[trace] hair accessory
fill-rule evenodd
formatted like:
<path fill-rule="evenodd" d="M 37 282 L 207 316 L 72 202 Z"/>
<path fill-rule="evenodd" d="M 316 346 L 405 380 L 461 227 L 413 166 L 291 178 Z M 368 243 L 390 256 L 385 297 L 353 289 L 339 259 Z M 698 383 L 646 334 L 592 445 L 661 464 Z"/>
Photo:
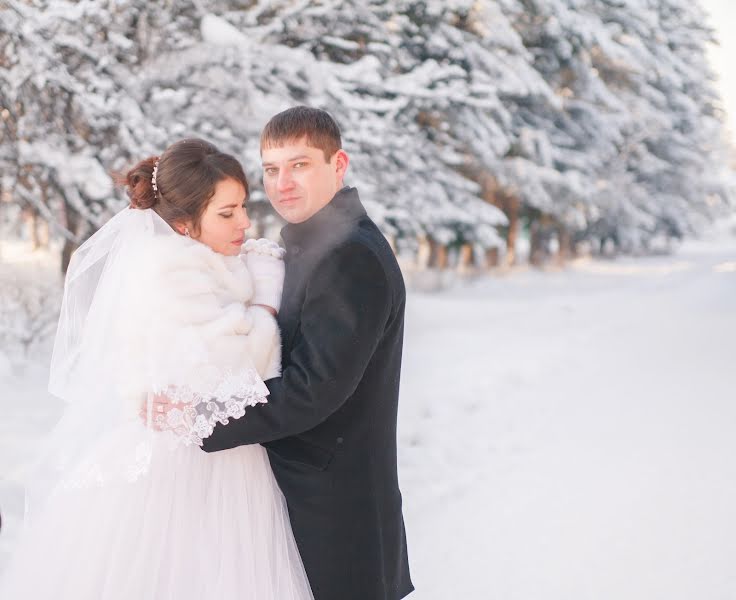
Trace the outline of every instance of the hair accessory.
<path fill-rule="evenodd" d="M 157 177 L 157 173 L 160 159 L 157 159 L 154 165 L 153 171 L 152 174 L 152 186 L 156 196 L 157 194 L 158 196 Z"/>

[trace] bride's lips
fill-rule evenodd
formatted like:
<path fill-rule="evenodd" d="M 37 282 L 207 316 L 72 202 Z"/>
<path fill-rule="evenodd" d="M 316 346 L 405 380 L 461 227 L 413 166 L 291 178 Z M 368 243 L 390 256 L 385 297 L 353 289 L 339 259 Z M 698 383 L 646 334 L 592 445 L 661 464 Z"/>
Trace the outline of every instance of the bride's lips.
<path fill-rule="evenodd" d="M 241 238 L 241 239 L 231 242 L 233 245 L 240 246 L 244 243 L 244 238 Z"/>

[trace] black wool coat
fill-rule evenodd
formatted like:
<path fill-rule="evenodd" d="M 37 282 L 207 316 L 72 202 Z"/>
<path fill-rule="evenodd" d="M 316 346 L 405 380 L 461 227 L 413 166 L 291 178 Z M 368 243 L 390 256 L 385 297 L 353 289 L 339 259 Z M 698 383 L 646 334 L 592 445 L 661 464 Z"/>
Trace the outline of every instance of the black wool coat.
<path fill-rule="evenodd" d="M 409 573 L 401 498 L 397 474 L 397 410 L 404 324 L 405 286 L 391 247 L 364 210 L 355 188 L 342 188 L 327 206 L 304 223 L 287 225 L 281 232 L 287 249 L 285 285 L 279 319 L 282 334 L 283 376 L 266 382 L 270 392 L 268 403 L 247 409 L 244 417 L 216 427 L 213 435 L 204 440 L 204 450 L 210 452 L 261 442 L 267 449 L 274 473 L 286 499 L 294 534 L 316 600 L 399 600 L 414 590 Z"/>

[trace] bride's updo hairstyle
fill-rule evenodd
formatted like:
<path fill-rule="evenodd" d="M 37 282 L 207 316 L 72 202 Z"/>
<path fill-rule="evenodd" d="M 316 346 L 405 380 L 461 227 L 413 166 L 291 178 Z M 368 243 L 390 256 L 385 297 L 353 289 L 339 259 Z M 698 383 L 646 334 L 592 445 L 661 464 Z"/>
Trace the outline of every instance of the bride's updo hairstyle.
<path fill-rule="evenodd" d="M 195 236 L 199 234 L 200 220 L 219 182 L 229 178 L 243 184 L 247 198 L 249 191 L 247 181 L 241 164 L 233 156 L 220 151 L 211 143 L 195 138 L 179 141 L 169 146 L 160 157 L 152 156 L 141 161 L 125 174 L 116 177 L 116 181 L 127 188 L 131 209 L 152 209 L 173 228 L 177 224 L 191 221 Z"/>

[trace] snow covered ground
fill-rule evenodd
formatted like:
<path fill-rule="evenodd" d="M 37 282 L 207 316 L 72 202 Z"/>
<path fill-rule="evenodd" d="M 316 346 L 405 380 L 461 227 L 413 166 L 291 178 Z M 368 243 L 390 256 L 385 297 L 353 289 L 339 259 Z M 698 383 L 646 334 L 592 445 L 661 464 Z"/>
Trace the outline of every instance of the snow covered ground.
<path fill-rule="evenodd" d="M 525 273 L 505 279 L 491 279 L 441 295 L 411 297 L 401 420 L 402 474 L 416 599 L 582 600 L 736 598 L 736 310 L 736 237 L 722 235 L 718 243 L 690 243 L 673 257 L 586 263 L 556 274 Z"/>
<path fill-rule="evenodd" d="M 736 598 L 736 322 L 736 235 L 725 229 L 708 242 L 689 242 L 675 256 L 606 262 L 584 261 L 557 273 L 517 272 L 508 277 L 485 278 L 439 294 L 410 294 L 400 424 L 400 462 L 416 600 L 679 600 Z M 0 564 L 10 551 L 21 508 L 23 468 L 39 435 L 58 417 L 60 405 L 44 393 L 44 367 L 30 366 L 21 375 L 0 379 L 0 502 L 8 524 L 0 539 Z"/>

